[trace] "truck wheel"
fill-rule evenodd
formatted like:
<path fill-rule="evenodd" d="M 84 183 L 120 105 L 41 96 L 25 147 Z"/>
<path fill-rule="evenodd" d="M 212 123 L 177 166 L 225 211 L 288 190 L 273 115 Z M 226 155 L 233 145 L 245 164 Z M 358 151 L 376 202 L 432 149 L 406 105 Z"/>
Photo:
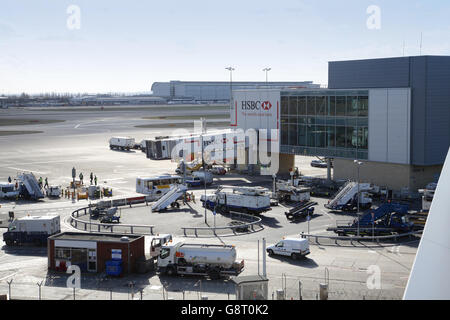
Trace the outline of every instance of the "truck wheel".
<path fill-rule="evenodd" d="M 209 276 L 211 280 L 216 280 L 220 279 L 220 272 L 216 271 L 214 271 L 210 273 Z"/>
<path fill-rule="evenodd" d="M 168 268 L 167 266 L 166 273 L 169 276 L 174 276 L 176 275 L 176 271 L 174 267 L 170 266 Z"/>
<path fill-rule="evenodd" d="M 291 258 L 294 260 L 298 260 L 299 259 L 299 255 L 296 253 L 292 253 Z"/>
<path fill-rule="evenodd" d="M 12 246 L 13 242 L 11 240 L 7 240 L 5 241 L 7 246 Z"/>
<path fill-rule="evenodd" d="M 271 256 L 275 253 L 272 252 L 274 251 L 270 249 L 267 251 L 270 257 Z"/>

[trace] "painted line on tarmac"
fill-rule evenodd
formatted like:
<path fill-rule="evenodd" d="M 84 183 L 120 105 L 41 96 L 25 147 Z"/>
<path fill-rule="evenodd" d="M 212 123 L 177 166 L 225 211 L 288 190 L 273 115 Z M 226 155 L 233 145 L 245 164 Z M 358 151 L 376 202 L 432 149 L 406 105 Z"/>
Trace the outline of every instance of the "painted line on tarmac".
<path fill-rule="evenodd" d="M 20 272 L 15 272 L 5 277 L 1 278 L 0 277 L 0 281 L 1 281 L 8 278 L 13 276 L 18 273 Z"/>
<path fill-rule="evenodd" d="M 327 214 L 327 218 L 328 216 L 331 220 L 335 221 L 336 219 L 332 217 L 329 213 L 322 209 L 321 208 L 321 212 L 323 212 L 326 216 Z"/>
<path fill-rule="evenodd" d="M 11 169 L 23 172 L 29 172 L 31 171 L 29 169 L 25 169 L 12 167 L 8 167 L 6 168 Z M 50 172 L 43 172 L 34 170 L 30 172 L 34 172 L 32 173 L 46 174 Z"/>

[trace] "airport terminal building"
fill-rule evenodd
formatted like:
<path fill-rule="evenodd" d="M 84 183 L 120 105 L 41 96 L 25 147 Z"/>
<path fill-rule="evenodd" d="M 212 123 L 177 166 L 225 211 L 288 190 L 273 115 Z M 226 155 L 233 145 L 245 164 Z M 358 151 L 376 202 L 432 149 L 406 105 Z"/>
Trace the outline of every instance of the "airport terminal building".
<path fill-rule="evenodd" d="M 207 102 L 211 103 L 216 102 L 228 103 L 230 99 L 230 95 L 231 89 L 235 90 L 242 89 L 260 89 L 289 87 L 306 88 L 319 88 L 320 84 L 315 84 L 311 81 L 291 82 L 223 82 L 201 81 L 172 81 L 168 82 L 154 82 L 151 88 L 153 95 L 173 101 Z"/>
<path fill-rule="evenodd" d="M 450 144 L 450 56 L 417 56 L 409 57 L 329 62 L 329 74 L 328 89 L 314 88 L 295 88 L 234 90 L 231 112 L 231 127 L 238 129 L 279 129 L 279 137 L 270 137 L 280 141 L 280 173 L 294 167 L 294 155 L 312 155 L 333 158 L 334 179 L 356 179 L 356 166 L 353 161 L 357 159 L 363 162 L 359 172 L 361 181 L 387 186 L 397 191 L 405 187 L 415 191 L 438 178 Z"/>

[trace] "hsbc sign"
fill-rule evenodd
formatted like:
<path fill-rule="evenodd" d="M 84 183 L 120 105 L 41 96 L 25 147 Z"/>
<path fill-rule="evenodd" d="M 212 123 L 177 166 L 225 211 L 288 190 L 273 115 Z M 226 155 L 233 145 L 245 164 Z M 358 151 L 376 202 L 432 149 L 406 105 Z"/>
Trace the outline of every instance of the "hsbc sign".
<path fill-rule="evenodd" d="M 242 110 L 263 110 L 267 111 L 271 109 L 272 105 L 270 102 L 271 101 L 262 101 L 264 102 L 258 101 L 241 101 L 241 106 Z"/>

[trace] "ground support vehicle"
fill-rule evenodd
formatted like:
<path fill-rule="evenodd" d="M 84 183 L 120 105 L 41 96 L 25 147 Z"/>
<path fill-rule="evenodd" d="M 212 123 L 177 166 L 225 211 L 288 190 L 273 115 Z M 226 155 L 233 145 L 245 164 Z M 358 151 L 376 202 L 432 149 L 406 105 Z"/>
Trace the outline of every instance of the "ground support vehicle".
<path fill-rule="evenodd" d="M 219 188 L 215 194 L 204 195 L 201 196 L 202 205 L 211 210 L 216 210 L 216 212 L 227 213 L 231 211 L 252 214 L 259 214 L 271 210 L 271 201 L 269 193 L 267 189 L 258 187 L 233 187 L 231 191 L 225 189 Z"/>
<path fill-rule="evenodd" d="M 359 193 L 359 205 L 360 209 L 365 209 L 370 208 L 372 204 L 372 200 L 369 196 L 368 191 L 372 189 L 369 183 L 359 183 L 350 181 L 345 184 L 325 206 L 326 208 L 334 210 L 351 211 L 357 207 L 358 203 L 358 191 Z"/>
<path fill-rule="evenodd" d="M 47 238 L 52 235 L 60 232 L 60 216 L 28 216 L 15 219 L 9 224 L 8 231 L 3 234 L 3 239 L 7 246 L 31 244 L 41 246 L 45 246 L 47 243 Z"/>
<path fill-rule="evenodd" d="M 120 150 L 125 150 L 129 151 L 129 150 L 134 148 L 135 144 L 135 140 L 134 138 L 126 137 L 112 137 L 109 141 L 110 149 L 113 150 L 113 149 Z"/>
<path fill-rule="evenodd" d="M 286 212 L 285 213 L 287 219 L 290 220 L 295 220 L 304 218 L 308 216 L 312 216 L 314 213 L 314 206 L 318 204 L 319 203 L 311 201 L 308 201 L 301 203 L 295 207 Z"/>
<path fill-rule="evenodd" d="M 277 255 L 288 256 L 295 260 L 304 257 L 310 253 L 309 247 L 309 243 L 308 239 L 304 238 L 287 238 L 278 242 L 277 244 L 269 246 L 265 249 L 270 256 Z"/>
<path fill-rule="evenodd" d="M 356 218 L 350 223 L 346 225 L 341 225 L 334 228 L 328 228 L 327 231 L 333 231 L 340 236 L 345 236 L 349 234 L 357 234 L 359 228 L 359 234 L 362 236 L 369 235 L 388 235 L 396 233 L 405 233 L 413 231 L 414 225 L 408 218 L 408 205 L 396 203 L 385 203 L 377 209 L 364 214 L 360 219 Z"/>
<path fill-rule="evenodd" d="M 160 254 L 158 257 L 157 268 L 159 272 L 170 276 L 181 275 L 188 275 L 207 276 L 213 279 L 218 279 L 227 276 L 237 276 L 244 270 L 244 259 L 240 262 L 236 262 L 236 250 L 234 246 L 230 245 L 194 244 L 187 244 L 182 241 L 176 242 L 169 242 L 162 246 Z"/>

